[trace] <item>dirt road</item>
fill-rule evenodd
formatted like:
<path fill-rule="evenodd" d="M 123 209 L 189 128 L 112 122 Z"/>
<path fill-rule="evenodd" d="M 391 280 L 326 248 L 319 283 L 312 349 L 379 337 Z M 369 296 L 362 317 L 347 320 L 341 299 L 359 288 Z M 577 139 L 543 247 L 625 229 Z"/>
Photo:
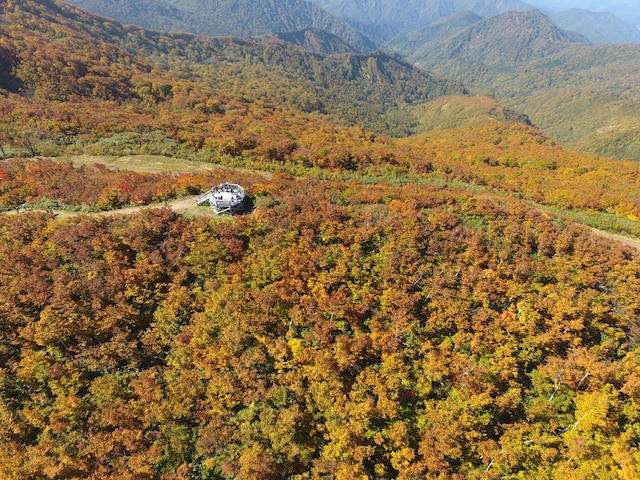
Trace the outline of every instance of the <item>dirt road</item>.
<path fill-rule="evenodd" d="M 618 241 L 626 245 L 636 249 L 640 251 L 640 239 L 637 239 L 617 234 L 607 232 L 590 227 L 589 227 L 592 232 L 597 235 L 611 240 Z"/>
<path fill-rule="evenodd" d="M 37 211 L 50 213 L 59 218 L 83 215 L 101 216 L 122 215 L 134 214 L 144 209 L 153 208 L 160 208 L 164 206 L 172 209 L 178 213 L 198 216 L 215 217 L 219 217 L 209 207 L 200 207 L 196 206 L 196 201 L 199 196 L 191 196 L 162 203 L 129 207 L 107 211 L 86 213 L 82 212 L 74 212 L 66 210 L 53 210 L 49 211 L 43 210 L 18 210 L 20 211 L 10 210 L 3 213 L 7 215 L 14 215 Z"/>

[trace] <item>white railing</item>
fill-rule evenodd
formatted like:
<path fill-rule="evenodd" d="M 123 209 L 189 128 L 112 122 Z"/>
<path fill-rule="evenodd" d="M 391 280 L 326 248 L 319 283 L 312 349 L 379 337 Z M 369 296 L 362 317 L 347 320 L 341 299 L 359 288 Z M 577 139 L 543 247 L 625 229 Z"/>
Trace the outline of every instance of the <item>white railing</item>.
<path fill-rule="evenodd" d="M 197 207 L 198 206 L 202 205 L 207 202 L 211 203 L 212 196 L 212 192 L 208 191 L 200 196 L 196 202 Z"/>
<path fill-rule="evenodd" d="M 242 209 L 244 201 L 244 189 L 238 185 L 226 183 L 214 187 L 210 190 L 204 193 L 197 199 L 196 204 L 198 206 L 208 203 L 213 210 L 218 214 L 227 212 L 236 213 Z"/>

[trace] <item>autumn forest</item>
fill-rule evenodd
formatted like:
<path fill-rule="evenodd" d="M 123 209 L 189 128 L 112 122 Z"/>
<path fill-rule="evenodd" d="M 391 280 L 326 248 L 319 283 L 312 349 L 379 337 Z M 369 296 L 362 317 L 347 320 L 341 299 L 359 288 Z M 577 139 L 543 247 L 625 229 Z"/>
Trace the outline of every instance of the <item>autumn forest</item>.
<path fill-rule="evenodd" d="M 640 165 L 572 151 L 489 97 L 475 97 L 460 83 L 417 70 L 396 55 L 381 53 L 323 55 L 270 38 L 208 37 L 146 30 L 118 24 L 54 0 L 0 0 L 0 424 L 0 479 L 272 480 L 281 479 L 635 479 L 640 477 Z M 244 186 L 253 208 L 237 216 L 216 216 L 195 207 L 182 214 L 171 206 L 227 180 Z M 415 108 L 432 109 L 432 118 L 447 105 L 457 108 L 458 125 L 424 131 Z M 112 159 L 142 160 L 149 169 L 110 167 Z M 169 158 L 185 167 L 159 168 Z"/>

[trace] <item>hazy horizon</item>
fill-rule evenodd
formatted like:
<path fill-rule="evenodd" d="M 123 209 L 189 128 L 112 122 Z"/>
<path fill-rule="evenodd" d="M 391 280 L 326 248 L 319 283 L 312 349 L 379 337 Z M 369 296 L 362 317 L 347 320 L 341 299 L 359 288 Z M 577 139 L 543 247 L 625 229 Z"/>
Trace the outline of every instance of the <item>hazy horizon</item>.
<path fill-rule="evenodd" d="M 608 0 L 603 1 L 559 0 L 531 0 L 526 2 L 537 8 L 553 13 L 573 8 L 579 8 L 597 12 L 609 12 L 626 22 L 640 26 L 640 3 L 624 1 Z"/>
<path fill-rule="evenodd" d="M 571 8 L 581 8 L 596 11 L 609 11 L 612 9 L 617 9 L 621 7 L 631 6 L 631 2 L 622 2 L 613 0 L 611 1 L 596 1 L 566 0 L 535 0 L 527 2 L 535 6 L 542 5 L 548 8 L 556 10 Z"/>

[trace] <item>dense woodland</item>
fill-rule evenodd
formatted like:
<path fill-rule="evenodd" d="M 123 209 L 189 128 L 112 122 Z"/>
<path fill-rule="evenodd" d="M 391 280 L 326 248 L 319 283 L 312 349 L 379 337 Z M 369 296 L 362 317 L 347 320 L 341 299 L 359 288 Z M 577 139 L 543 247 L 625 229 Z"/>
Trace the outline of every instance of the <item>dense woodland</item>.
<path fill-rule="evenodd" d="M 202 480 L 307 479 L 640 478 L 640 253 L 570 220 L 640 236 L 639 164 L 571 152 L 491 99 L 470 97 L 457 85 L 418 72 L 391 55 L 312 55 L 273 40 L 211 39 L 124 27 L 48 0 L 0 1 L 0 108 L 0 396 L 0 478 L 11 480 L 70 479 Z M 196 194 L 228 179 L 243 185 L 256 210 L 234 217 L 182 216 L 163 206 L 165 200 Z M 77 168 L 68 159 L 78 156 L 164 155 L 218 165 L 208 173 L 158 174 L 112 171 L 100 162 Z M 427 111 L 460 125 L 400 139 L 354 121 L 369 118 L 367 108 L 380 109 L 391 133 Z M 155 204 L 129 216 L 117 213 L 120 206 Z M 339 93 L 321 95 L 323 83 Z"/>
<path fill-rule="evenodd" d="M 637 253 L 525 207 L 520 201 L 430 186 L 367 186 L 278 175 L 271 179 L 243 177 L 247 189 L 264 199 L 258 212 L 228 221 L 185 219 L 164 208 L 131 216 L 54 218 L 38 213 L 0 217 L 0 306 L 2 322 L 1 414 L 3 423 L 0 469 L 3 478 L 471 478 L 595 478 L 633 478 L 639 464 L 640 403 L 637 325 L 640 270 Z"/>

